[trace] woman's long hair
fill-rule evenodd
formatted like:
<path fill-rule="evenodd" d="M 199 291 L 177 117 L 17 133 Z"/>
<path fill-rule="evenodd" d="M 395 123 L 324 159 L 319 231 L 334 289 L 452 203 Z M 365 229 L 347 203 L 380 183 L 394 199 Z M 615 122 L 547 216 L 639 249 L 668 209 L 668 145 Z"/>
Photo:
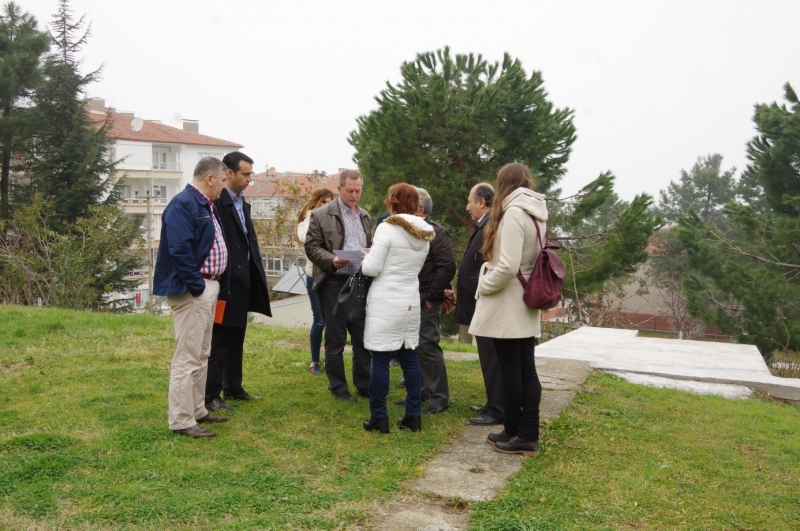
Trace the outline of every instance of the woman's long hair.
<path fill-rule="evenodd" d="M 333 200 L 334 194 L 332 191 L 324 187 L 318 188 L 313 191 L 309 200 L 305 204 L 301 210 L 298 217 L 298 223 L 304 222 L 307 212 L 310 210 L 314 210 L 322 206 L 323 201 L 327 199 Z"/>
<path fill-rule="evenodd" d="M 519 188 L 532 188 L 533 183 L 530 171 L 523 163 L 512 163 L 504 166 L 499 170 L 495 195 L 489 219 L 484 230 L 484 239 L 481 253 L 487 262 L 492 260 L 492 251 L 495 239 L 504 215 L 503 203 L 507 196 Z"/>

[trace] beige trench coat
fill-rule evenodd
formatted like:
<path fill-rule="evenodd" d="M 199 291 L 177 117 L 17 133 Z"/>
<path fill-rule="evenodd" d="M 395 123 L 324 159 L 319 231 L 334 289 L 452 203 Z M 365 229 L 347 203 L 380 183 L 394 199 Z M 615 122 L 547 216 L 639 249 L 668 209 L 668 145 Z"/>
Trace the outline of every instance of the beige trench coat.
<path fill-rule="evenodd" d="M 479 279 L 476 295 L 476 308 L 468 333 L 479 336 L 497 338 L 526 338 L 540 335 L 540 311 L 528 308 L 523 301 L 523 287 L 516 276 L 519 269 L 527 281 L 532 271 L 533 265 L 541 250 L 531 215 L 538 219 L 543 242 L 546 234 L 547 211 L 544 196 L 525 188 L 520 188 L 510 194 L 503 202 L 504 215 L 493 245 L 492 260 L 483 265 Z"/>

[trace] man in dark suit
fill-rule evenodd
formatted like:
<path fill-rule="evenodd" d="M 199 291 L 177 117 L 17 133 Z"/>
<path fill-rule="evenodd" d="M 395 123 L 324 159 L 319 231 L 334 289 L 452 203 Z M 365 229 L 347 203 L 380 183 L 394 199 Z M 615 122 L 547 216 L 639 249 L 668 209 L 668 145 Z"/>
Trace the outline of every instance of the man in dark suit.
<path fill-rule="evenodd" d="M 475 229 L 470 238 L 460 265 L 457 286 L 457 300 L 454 318 L 457 324 L 470 325 L 475 309 L 475 296 L 481 267 L 485 261 L 480 251 L 483 244 L 483 228 L 488 220 L 493 201 L 494 191 L 489 183 L 478 183 L 470 192 L 466 209 L 475 224 Z M 476 336 L 480 363 L 485 385 L 487 400 L 484 406 L 471 406 L 472 411 L 477 412 L 479 416 L 468 419 L 472 425 L 495 425 L 502 424 L 504 413 L 504 405 L 502 377 L 492 339 Z"/>
<path fill-rule="evenodd" d="M 216 204 L 226 240 L 229 258 L 229 267 L 220 282 L 219 300 L 226 302 L 221 324 L 214 323 L 205 394 L 206 408 L 212 410 L 233 410 L 223 399 L 242 400 L 257 399 L 242 387 L 242 358 L 248 311 L 256 312 L 271 316 L 268 288 L 255 232 L 251 217 L 251 206 L 244 200 L 243 192 L 251 182 L 253 175 L 253 159 L 239 152 L 231 152 L 222 159 L 228 170 L 226 186 Z"/>

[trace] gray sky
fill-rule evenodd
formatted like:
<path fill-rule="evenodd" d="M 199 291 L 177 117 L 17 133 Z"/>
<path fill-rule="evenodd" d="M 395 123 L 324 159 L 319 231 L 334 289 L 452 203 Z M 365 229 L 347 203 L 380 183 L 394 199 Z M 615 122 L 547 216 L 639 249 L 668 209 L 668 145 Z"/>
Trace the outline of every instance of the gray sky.
<path fill-rule="evenodd" d="M 119 110 L 180 127 L 181 118 L 200 120 L 200 132 L 243 144 L 261 172 L 267 164 L 281 171 L 335 170 L 354 166 L 347 138 L 357 117 L 376 108 L 374 98 L 387 82 L 399 82 L 401 62 L 413 60 L 418 53 L 450 46 L 454 53 L 479 53 L 491 61 L 500 61 L 504 51 L 521 60 L 525 71 L 540 70 L 552 102 L 574 110 L 577 136 L 561 187 L 570 195 L 608 169 L 617 176 L 616 192 L 626 200 L 643 191 L 655 195 L 704 154 L 722 153 L 724 169 L 746 167 L 745 143 L 755 135 L 752 119 L 754 103 L 782 102 L 782 85 L 788 81 L 800 91 L 800 4 L 797 0 L 727 1 L 457 1 L 187 0 L 71 0 L 75 15 L 87 14 L 94 33 L 84 51 L 84 72 L 104 64 L 102 80 L 89 87 L 89 95 L 102 97 Z M 44 26 L 56 11 L 56 0 L 16 0 Z"/>

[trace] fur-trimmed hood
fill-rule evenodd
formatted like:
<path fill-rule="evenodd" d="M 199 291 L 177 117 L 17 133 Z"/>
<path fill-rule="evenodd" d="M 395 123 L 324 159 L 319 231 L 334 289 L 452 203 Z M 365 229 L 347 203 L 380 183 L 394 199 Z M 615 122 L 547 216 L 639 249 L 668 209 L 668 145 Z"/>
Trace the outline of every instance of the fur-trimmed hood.
<path fill-rule="evenodd" d="M 396 214 L 388 217 L 382 222 L 403 229 L 403 233 L 413 248 L 420 248 L 429 242 L 433 241 L 435 237 L 435 233 L 433 227 L 427 223 L 424 219 L 417 216 L 406 214 Z"/>

